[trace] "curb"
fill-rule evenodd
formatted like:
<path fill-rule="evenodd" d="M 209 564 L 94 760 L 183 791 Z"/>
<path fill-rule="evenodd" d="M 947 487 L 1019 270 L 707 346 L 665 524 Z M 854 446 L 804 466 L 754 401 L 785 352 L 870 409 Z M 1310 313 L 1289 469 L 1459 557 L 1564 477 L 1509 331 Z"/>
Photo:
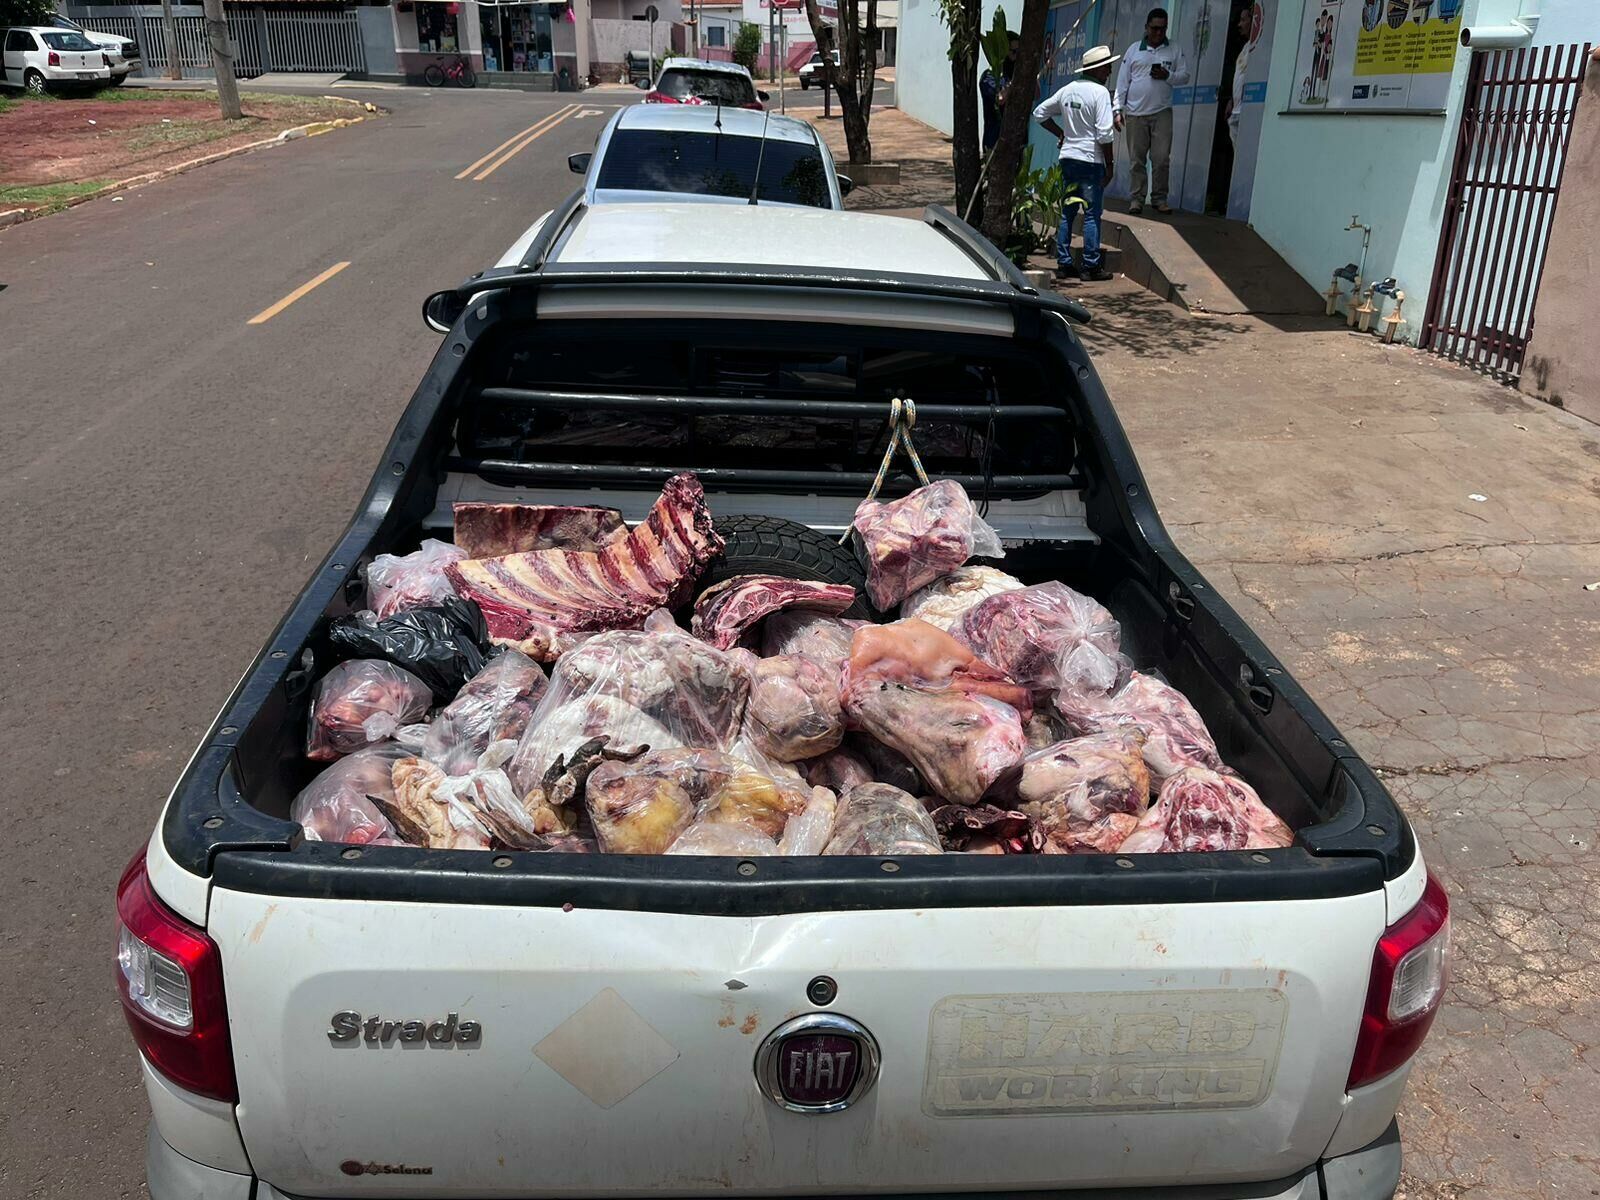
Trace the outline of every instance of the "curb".
<path fill-rule="evenodd" d="M 96 191 L 71 198 L 54 207 L 17 209 L 0 213 L 0 229 L 79 205 L 89 201 L 139 187 L 251 151 L 285 144 L 289 141 L 318 135 L 362 122 L 366 116 L 315 122 L 284 130 L 273 136 L 111 183 Z M 367 105 L 368 111 L 377 112 L 376 106 Z"/>

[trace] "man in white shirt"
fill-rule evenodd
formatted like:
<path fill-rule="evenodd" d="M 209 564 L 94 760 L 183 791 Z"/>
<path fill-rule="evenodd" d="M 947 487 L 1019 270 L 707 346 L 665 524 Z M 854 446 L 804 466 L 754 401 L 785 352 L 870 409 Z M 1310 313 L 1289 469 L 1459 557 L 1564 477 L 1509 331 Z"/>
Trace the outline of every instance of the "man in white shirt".
<path fill-rule="evenodd" d="M 1060 168 L 1067 184 L 1076 186 L 1075 195 L 1064 205 L 1057 240 L 1057 279 L 1085 278 L 1096 282 L 1113 278 L 1102 264 L 1099 229 L 1105 188 L 1113 174 L 1115 136 L 1112 103 L 1106 81 L 1117 58 L 1106 46 L 1095 46 L 1085 53 L 1076 78 L 1036 107 L 1033 116 L 1047 132 L 1059 138 Z M 1074 265 L 1071 250 L 1072 231 L 1078 209 L 1083 211 L 1082 255 L 1081 268 Z"/>
<path fill-rule="evenodd" d="M 1114 98 L 1116 129 L 1127 129 L 1131 168 L 1131 215 L 1142 212 L 1147 192 L 1146 158 L 1150 163 L 1153 185 L 1148 192 L 1155 211 L 1166 215 L 1172 211 L 1167 202 L 1173 121 L 1173 86 L 1185 84 L 1189 78 L 1187 62 L 1167 37 L 1168 15 L 1165 9 L 1155 7 L 1147 15 L 1144 39 L 1126 51 Z"/>

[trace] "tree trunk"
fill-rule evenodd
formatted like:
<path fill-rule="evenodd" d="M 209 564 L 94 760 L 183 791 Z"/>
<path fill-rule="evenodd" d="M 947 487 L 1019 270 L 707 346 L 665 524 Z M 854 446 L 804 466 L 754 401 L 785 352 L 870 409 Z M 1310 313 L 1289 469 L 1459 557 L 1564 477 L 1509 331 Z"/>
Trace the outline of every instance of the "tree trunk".
<path fill-rule="evenodd" d="M 176 28 L 176 23 L 171 0 L 161 0 L 163 41 L 166 49 L 168 79 L 177 80 L 182 78 L 181 56 Z"/>
<path fill-rule="evenodd" d="M 981 157 L 977 79 L 978 43 L 982 10 L 981 0 L 959 0 L 959 6 L 952 16 L 950 57 L 953 107 L 952 120 L 952 159 L 956 190 L 954 211 L 959 215 L 965 212 L 979 183 Z"/>
<path fill-rule="evenodd" d="M 240 102 L 228 29 L 223 11 L 222 0 L 203 0 L 206 33 L 217 84 L 221 112 L 225 119 L 236 120 L 243 116 Z"/>
<path fill-rule="evenodd" d="M 1010 93 L 1002 113 L 1000 134 L 991 156 L 981 227 L 983 233 L 1002 250 L 1010 232 L 1015 181 L 1034 108 L 1049 0 L 1023 0 L 1021 24 Z"/>
<path fill-rule="evenodd" d="M 822 59 L 821 72 L 823 87 L 831 87 L 838 99 L 848 147 L 848 156 L 850 164 L 866 164 L 872 161 L 869 127 L 871 98 L 875 79 L 875 58 L 878 33 L 876 26 L 876 0 L 867 0 L 867 30 L 862 30 L 857 0 L 840 0 L 838 28 L 823 20 L 816 0 L 805 0 L 806 14 Z M 868 42 L 866 49 L 868 67 L 863 75 L 863 42 Z M 832 62 L 832 51 L 838 49 L 840 60 L 837 69 Z"/>

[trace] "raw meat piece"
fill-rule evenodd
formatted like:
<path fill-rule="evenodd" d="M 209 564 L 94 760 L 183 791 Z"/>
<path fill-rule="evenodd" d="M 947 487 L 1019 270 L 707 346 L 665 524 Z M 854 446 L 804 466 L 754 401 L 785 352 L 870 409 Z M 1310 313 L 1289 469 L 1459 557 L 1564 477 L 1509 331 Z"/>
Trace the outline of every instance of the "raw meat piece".
<path fill-rule="evenodd" d="M 1105 607 L 1061 583 L 1053 581 L 989 597 L 967 611 L 955 635 L 983 659 L 1037 693 L 1064 690 L 1094 696 L 1105 695 L 1114 689 L 1125 675 L 1126 665 L 1120 653 L 1120 626 Z"/>
<path fill-rule="evenodd" d="M 1045 853 L 1073 853 L 1114 850 L 1133 829 L 1148 807 L 1150 779 L 1142 754 L 1144 738 L 1142 729 L 1122 729 L 1070 740 L 1030 753 L 1020 765 L 997 780 L 986 798 L 994 802 L 1010 804 L 1033 820 Z"/>
<path fill-rule="evenodd" d="M 857 784 L 872 782 L 876 779 L 873 769 L 864 758 L 849 748 L 843 747 L 802 763 L 807 781 L 812 785 L 827 788 L 841 795 Z M 914 775 L 914 770 L 907 762 L 905 770 Z M 917 779 L 916 786 L 920 788 L 921 780 Z"/>
<path fill-rule="evenodd" d="M 917 489 L 901 499 L 885 503 L 866 499 L 858 506 L 852 523 L 857 553 L 867 570 L 867 590 L 874 606 L 885 612 L 916 590 L 961 566 L 970 556 L 1001 557 L 1004 553 L 997 533 L 981 519 L 963 487 L 952 480 L 941 480 Z"/>
<path fill-rule="evenodd" d="M 838 666 L 849 654 L 853 631 L 868 622 L 848 620 L 805 610 L 776 612 L 762 621 L 760 653 L 764 656 L 797 655 L 812 659 L 825 666 Z"/>
<path fill-rule="evenodd" d="M 735 576 L 704 591 L 695 602 L 691 627 L 693 634 L 719 649 L 726 650 L 734 646 L 743 632 L 768 615 L 783 610 L 799 609 L 836 615 L 849 609 L 855 602 L 855 589 L 849 585 L 797 580 L 769 575 L 751 574 Z"/>
<path fill-rule="evenodd" d="M 311 706 L 307 740 L 307 757 L 317 761 L 330 761 L 392 736 L 401 725 L 417 721 L 426 713 L 432 698 L 428 685 L 408 671 L 380 660 L 356 660 L 337 664 L 319 682 Z"/>
<path fill-rule="evenodd" d="M 1285 823 L 1267 808 L 1253 789 L 1238 776 L 1201 767 L 1185 767 L 1163 783 L 1157 800 L 1118 849 L 1122 853 L 1184 852 L 1279 848 L 1290 845 L 1294 836 Z"/>
<path fill-rule="evenodd" d="M 458 593 L 479 603 L 495 640 L 514 645 L 536 659 L 550 662 L 561 652 L 563 635 L 584 631 L 639 628 L 654 610 L 674 607 L 724 543 L 714 529 L 699 480 L 687 472 L 668 479 L 660 498 L 642 524 L 596 551 L 548 549 L 466 561 L 446 567 Z"/>
<path fill-rule="evenodd" d="M 952 689 L 967 694 L 988 696 L 1027 714 L 1032 711 L 1030 693 L 998 668 L 982 660 L 957 639 L 915 618 L 884 625 L 871 625 L 858 629 L 853 636 L 851 652 L 842 684 L 844 689 L 862 686 L 876 680 L 891 680 L 924 690 Z"/>
<path fill-rule="evenodd" d="M 460 547 L 433 539 L 425 539 L 417 551 L 403 556 L 380 554 L 366 567 L 367 605 L 380 619 L 407 608 L 434 604 L 456 594 L 444 571 L 444 565 L 469 557 Z"/>
<path fill-rule="evenodd" d="M 1030 749 L 1043 749 L 1074 735 L 1050 701 L 1036 699 L 1034 712 L 1024 723 L 1024 730 Z"/>
<path fill-rule="evenodd" d="M 358 845 L 405 845 L 372 797 L 393 798 L 392 764 L 406 754 L 393 744 L 382 744 L 352 753 L 325 769 L 293 799 L 288 817 L 301 825 L 307 840 Z"/>
<path fill-rule="evenodd" d="M 750 827 L 734 824 L 695 823 L 684 831 L 664 853 L 671 855 L 755 857 L 775 856 L 780 853 L 777 844 L 764 834 Z"/>
<path fill-rule="evenodd" d="M 434 605 L 409 608 L 381 619 L 366 610 L 334 619 L 329 625 L 328 640 L 341 657 L 382 659 L 413 673 L 432 689 L 436 702 L 448 703 L 468 680 L 482 669 L 490 645 L 483 615 L 475 604 L 450 595 Z"/>
<path fill-rule="evenodd" d="M 1038 850 L 1041 842 L 1028 815 L 1019 811 L 1003 809 L 992 804 L 983 803 L 973 806 L 954 804 L 943 805 L 932 809 L 930 815 L 946 850 L 972 852 L 976 843 L 978 853 L 1024 853 Z"/>
<path fill-rule="evenodd" d="M 844 731 L 837 676 L 809 659 L 797 656 L 779 656 L 757 660 L 753 667 L 750 693 L 745 712 L 745 728 L 757 749 L 769 757 L 785 762 L 800 761 L 836 749 L 843 741 Z"/>
<path fill-rule="evenodd" d="M 741 762 L 733 775 L 714 788 L 709 796 L 698 807 L 697 820 L 703 823 L 741 825 L 757 830 L 775 842 L 783 833 L 790 820 L 803 812 L 812 797 L 808 786 L 773 779 Z"/>
<path fill-rule="evenodd" d="M 548 549 L 595 551 L 627 534 L 621 513 L 617 509 L 598 507 L 458 502 L 453 505 L 455 544 L 463 550 L 462 558 L 482 559 Z"/>
<path fill-rule="evenodd" d="M 438 767 L 414 756 L 395 761 L 392 768 L 393 793 L 387 797 L 375 794 L 371 798 L 393 825 L 400 836 L 411 845 L 432 849 L 485 850 L 489 848 L 489 834 L 464 799 L 439 786 L 449 779 Z"/>
<path fill-rule="evenodd" d="M 778 853 L 787 856 L 814 856 L 820 854 L 830 838 L 836 817 L 837 801 L 835 793 L 827 787 L 814 787 L 803 811 L 789 819 L 779 840 Z"/>
<path fill-rule="evenodd" d="M 936 854 L 943 853 L 938 832 L 924 806 L 908 793 L 886 784 L 872 783 L 853 787 L 839 802 L 832 832 L 822 853 L 829 856 L 852 855 L 894 856 Z"/>
<path fill-rule="evenodd" d="M 1125 685 L 1108 697 L 1096 698 L 1058 693 L 1056 703 L 1070 725 L 1086 734 L 1127 727 L 1140 728 L 1146 733 L 1144 756 L 1157 784 L 1188 766 L 1200 766 L 1218 770 L 1223 766 L 1215 744 L 1199 715 L 1183 694 L 1153 676 L 1134 671 Z"/>
<path fill-rule="evenodd" d="M 650 752 L 629 763 L 603 763 L 589 777 L 585 800 L 601 850 L 607 853 L 638 854 L 660 854 L 670 847 L 695 818 L 697 808 L 739 772 L 741 766 L 728 755 L 711 750 L 680 749 Z"/>
<path fill-rule="evenodd" d="M 454 776 L 468 773 L 477 764 L 479 756 L 493 743 L 505 739 L 518 739 L 524 731 L 538 701 L 549 685 L 540 666 L 516 650 L 506 649 L 487 664 L 434 719 L 423 738 L 418 753 Z"/>
<path fill-rule="evenodd" d="M 891 785 L 914 795 L 924 794 L 927 790 L 927 783 L 913 763 L 899 751 L 864 733 L 857 732 L 848 736 L 847 747 L 865 761 L 869 770 L 869 778 L 864 782 L 877 782 Z M 842 796 L 851 784 L 842 780 L 836 790 Z"/>
<path fill-rule="evenodd" d="M 954 634 L 966 612 L 991 596 L 1022 589 L 1025 585 L 1013 576 L 993 568 L 982 566 L 962 566 L 909 595 L 900 605 L 900 616 L 904 618 L 915 617 L 925 621 L 944 632 Z"/>
<path fill-rule="evenodd" d="M 570 700 L 547 710 L 549 695 L 531 720 L 510 763 L 507 773 L 520 794 L 530 799 L 534 789 L 544 790 L 546 801 L 559 807 L 581 797 L 581 780 L 575 780 L 569 770 L 576 762 L 585 761 L 592 768 L 608 749 L 613 755 L 629 755 L 642 749 L 665 750 L 683 745 L 665 726 L 631 704 L 611 696 L 596 694 Z M 557 780 L 566 780 L 569 786 L 563 791 L 555 787 Z"/>
<path fill-rule="evenodd" d="M 1026 748 L 1018 706 L 1027 710 L 1029 694 L 948 635 L 915 618 L 884 626 L 872 626 L 857 630 L 842 682 L 841 700 L 851 724 L 905 755 L 939 796 L 957 803 L 975 803 L 995 777 L 1022 758 Z"/>

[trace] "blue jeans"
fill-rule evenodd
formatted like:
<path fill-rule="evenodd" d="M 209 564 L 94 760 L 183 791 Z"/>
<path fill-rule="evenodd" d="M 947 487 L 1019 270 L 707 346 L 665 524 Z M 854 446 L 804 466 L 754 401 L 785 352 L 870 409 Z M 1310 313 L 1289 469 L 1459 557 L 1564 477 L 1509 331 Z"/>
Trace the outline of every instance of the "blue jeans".
<path fill-rule="evenodd" d="M 1069 184 L 1075 184 L 1086 205 L 1070 203 L 1064 205 L 1057 238 L 1057 264 L 1066 267 L 1072 267 L 1071 240 L 1076 213 L 1082 212 L 1082 270 L 1091 272 L 1101 267 L 1100 226 L 1104 195 L 1104 165 L 1075 159 L 1061 159 L 1060 165 L 1064 180 Z"/>

